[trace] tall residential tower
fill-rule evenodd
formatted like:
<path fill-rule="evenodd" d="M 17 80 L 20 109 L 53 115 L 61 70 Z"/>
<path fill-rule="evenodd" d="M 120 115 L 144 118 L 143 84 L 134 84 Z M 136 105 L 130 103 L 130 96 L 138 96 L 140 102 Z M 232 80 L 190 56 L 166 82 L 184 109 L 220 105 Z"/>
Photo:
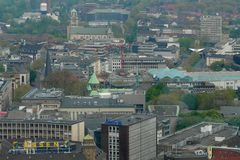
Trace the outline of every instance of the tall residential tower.
<path fill-rule="evenodd" d="M 201 39 L 205 42 L 213 43 L 217 43 L 222 41 L 222 17 L 220 16 L 202 16 L 200 20 L 200 35 Z"/>

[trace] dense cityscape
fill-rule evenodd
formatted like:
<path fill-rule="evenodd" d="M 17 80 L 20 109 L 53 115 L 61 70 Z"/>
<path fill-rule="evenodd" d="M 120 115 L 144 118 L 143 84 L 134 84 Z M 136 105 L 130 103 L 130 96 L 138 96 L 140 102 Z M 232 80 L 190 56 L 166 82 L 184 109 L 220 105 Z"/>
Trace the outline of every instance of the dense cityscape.
<path fill-rule="evenodd" d="M 0 160 L 7 160 L 185 160 L 240 160 L 240 1 L 236 0 L 6 0 L 0 0 Z"/>

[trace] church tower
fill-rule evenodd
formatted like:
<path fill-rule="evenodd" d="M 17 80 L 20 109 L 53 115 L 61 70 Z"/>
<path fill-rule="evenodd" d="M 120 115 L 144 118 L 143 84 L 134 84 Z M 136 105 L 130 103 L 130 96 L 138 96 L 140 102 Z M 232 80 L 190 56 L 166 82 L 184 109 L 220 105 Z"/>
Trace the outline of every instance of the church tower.
<path fill-rule="evenodd" d="M 76 10 L 74 9 L 72 9 L 71 12 L 71 21 L 70 26 L 78 26 L 78 14 Z"/>
<path fill-rule="evenodd" d="M 96 160 L 96 147 L 93 137 L 88 134 L 89 135 L 86 135 L 83 139 L 83 153 L 86 159 L 89 160 Z"/>

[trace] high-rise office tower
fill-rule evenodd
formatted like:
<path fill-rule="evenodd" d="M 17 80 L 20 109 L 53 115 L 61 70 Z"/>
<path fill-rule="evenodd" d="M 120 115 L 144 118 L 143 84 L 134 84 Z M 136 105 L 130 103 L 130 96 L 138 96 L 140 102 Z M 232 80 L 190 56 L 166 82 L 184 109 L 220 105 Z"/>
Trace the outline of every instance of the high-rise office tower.
<path fill-rule="evenodd" d="M 201 38 L 204 42 L 215 43 L 221 42 L 222 38 L 222 17 L 220 16 L 202 16 L 200 20 L 200 34 Z"/>
<path fill-rule="evenodd" d="M 107 160 L 148 160 L 156 157 L 156 118 L 154 115 L 138 114 L 134 114 L 136 115 L 131 115 L 120 117 L 116 119 L 112 120 L 107 120 L 102 126 L 102 135 L 101 139 L 102 143 L 102 149 L 107 155 Z"/>

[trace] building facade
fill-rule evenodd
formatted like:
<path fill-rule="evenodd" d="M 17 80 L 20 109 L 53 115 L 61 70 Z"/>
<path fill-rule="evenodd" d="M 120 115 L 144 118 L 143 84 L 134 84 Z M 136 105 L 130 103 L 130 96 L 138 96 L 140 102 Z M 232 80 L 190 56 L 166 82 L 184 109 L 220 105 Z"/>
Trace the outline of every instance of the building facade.
<path fill-rule="evenodd" d="M 110 70 L 113 71 L 117 70 L 122 68 L 128 70 L 136 70 L 134 71 L 141 70 L 155 69 L 164 68 L 165 66 L 165 60 L 160 56 L 138 56 L 134 55 L 132 56 L 125 56 L 124 58 L 124 62 L 125 63 L 121 64 L 121 57 L 114 57 L 110 59 Z"/>
<path fill-rule="evenodd" d="M 11 81 L 1 81 L 0 79 L 0 111 L 6 111 L 8 108 L 12 103 L 12 88 Z"/>
<path fill-rule="evenodd" d="M 45 139 L 50 140 L 48 139 L 64 140 L 77 141 L 81 142 L 83 141 L 84 133 L 85 133 L 84 128 L 84 122 L 82 121 L 56 121 L 34 120 L 17 120 L 5 119 L 1 119 L 0 122 L 0 142 L 4 139 L 18 139 L 22 138 L 39 139 Z"/>
<path fill-rule="evenodd" d="M 156 117 L 152 115 L 131 115 L 129 116 L 125 116 L 112 120 L 107 120 L 102 126 L 102 134 L 101 141 L 102 149 L 107 155 L 107 160 L 147 160 L 152 159 L 156 157 Z"/>
<path fill-rule="evenodd" d="M 221 41 L 222 39 L 222 17 L 220 16 L 202 16 L 200 20 L 200 35 L 201 39 L 205 41 L 205 42 L 216 43 Z"/>

